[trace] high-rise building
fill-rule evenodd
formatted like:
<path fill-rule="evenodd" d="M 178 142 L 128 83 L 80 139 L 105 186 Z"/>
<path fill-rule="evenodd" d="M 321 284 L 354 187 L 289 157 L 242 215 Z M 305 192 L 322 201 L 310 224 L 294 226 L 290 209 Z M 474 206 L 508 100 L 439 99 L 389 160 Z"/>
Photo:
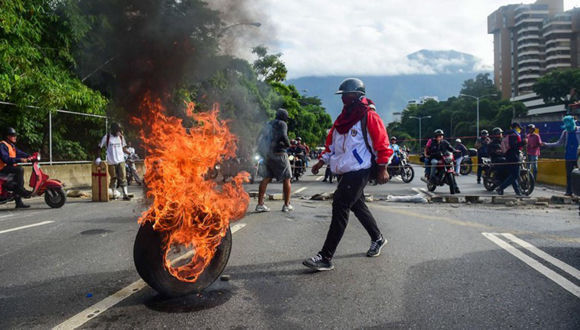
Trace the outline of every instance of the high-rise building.
<path fill-rule="evenodd" d="M 539 0 L 532 4 L 517 4 L 503 6 L 488 16 L 488 33 L 494 34 L 494 79 L 496 85 L 501 92 L 503 98 L 518 98 L 532 93 L 533 84 L 545 73 L 557 69 L 573 67 L 578 67 L 580 60 L 580 8 L 564 12 L 563 0 Z"/>

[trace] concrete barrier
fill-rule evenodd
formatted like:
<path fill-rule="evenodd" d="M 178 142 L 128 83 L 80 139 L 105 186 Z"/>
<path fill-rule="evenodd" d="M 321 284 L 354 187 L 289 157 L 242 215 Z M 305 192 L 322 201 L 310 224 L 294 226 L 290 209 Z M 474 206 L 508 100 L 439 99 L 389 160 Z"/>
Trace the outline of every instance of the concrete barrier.
<path fill-rule="evenodd" d="M 537 182 L 545 184 L 561 186 L 566 186 L 566 178 L 565 163 L 563 159 L 556 159 L 540 158 L 538 165 L 538 175 Z M 408 160 L 412 163 L 422 165 L 424 164 L 419 161 L 420 155 L 410 155 Z M 473 173 L 477 173 L 477 157 L 472 157 L 473 169 Z"/>
<path fill-rule="evenodd" d="M 50 178 L 62 181 L 67 189 L 74 188 L 83 188 L 90 187 L 92 178 L 91 175 L 91 163 L 84 163 L 82 164 L 64 164 L 42 165 L 41 166 L 42 171 L 47 174 Z M 24 171 L 25 187 L 28 187 L 32 166 L 24 166 Z M 138 173 L 140 174 L 144 173 L 144 166 L 143 162 L 137 162 L 136 165 Z"/>

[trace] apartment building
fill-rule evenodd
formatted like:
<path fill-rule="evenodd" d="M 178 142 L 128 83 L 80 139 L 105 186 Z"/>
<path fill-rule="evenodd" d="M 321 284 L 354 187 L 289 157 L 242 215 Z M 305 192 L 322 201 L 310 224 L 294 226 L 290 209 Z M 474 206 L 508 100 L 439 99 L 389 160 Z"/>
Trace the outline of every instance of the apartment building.
<path fill-rule="evenodd" d="M 564 12 L 563 0 L 539 0 L 532 4 L 515 4 L 503 6 L 488 16 L 488 33 L 494 35 L 494 77 L 495 83 L 504 98 L 520 99 L 532 97 L 532 85 L 544 74 L 552 70 L 573 67 L 578 67 L 580 60 L 580 9 L 575 9 Z"/>

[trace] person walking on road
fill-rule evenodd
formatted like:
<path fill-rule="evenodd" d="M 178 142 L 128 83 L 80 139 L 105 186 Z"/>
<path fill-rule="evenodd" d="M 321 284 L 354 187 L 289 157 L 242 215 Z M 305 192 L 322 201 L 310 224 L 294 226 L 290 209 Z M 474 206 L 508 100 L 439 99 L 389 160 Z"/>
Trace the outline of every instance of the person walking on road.
<path fill-rule="evenodd" d="M 475 148 L 477 149 L 477 160 L 478 164 L 477 169 L 477 184 L 481 184 L 482 171 L 483 165 L 483 157 L 489 157 L 488 149 L 491 142 L 491 140 L 489 136 L 489 132 L 486 130 L 482 130 L 480 136 L 477 140 L 475 144 Z"/>
<path fill-rule="evenodd" d="M 580 144 L 580 128 L 576 126 L 576 122 L 573 116 L 568 115 L 563 118 L 563 124 L 562 129 L 564 129 L 558 141 L 551 143 L 544 143 L 543 145 L 547 147 L 552 147 L 565 146 L 565 152 L 566 180 L 567 184 L 566 189 L 566 196 L 572 196 L 572 180 L 571 175 L 573 170 L 576 165 L 578 157 L 578 148 Z"/>
<path fill-rule="evenodd" d="M 543 143 L 540 135 L 536 132 L 536 128 L 534 124 L 528 124 L 527 127 L 527 137 L 528 141 L 527 146 L 527 160 L 530 167 L 532 171 L 534 178 L 537 179 L 537 175 L 538 169 L 537 165 L 538 159 L 540 155 L 540 148 Z"/>
<path fill-rule="evenodd" d="M 338 186 L 333 196 L 331 224 L 323 246 L 319 253 L 303 261 L 303 265 L 317 271 L 332 270 L 334 267 L 331 261 L 347 225 L 351 209 L 371 237 L 371 244 L 367 253 L 367 257 L 378 257 L 387 241 L 381 233 L 373 216 L 365 203 L 364 189 L 370 178 L 374 160 L 376 159 L 376 181 L 382 185 L 390 179 L 386 167 L 393 153 L 389 146 L 388 134 L 380 117 L 370 106 L 373 102 L 365 97 L 365 85 L 360 79 L 351 78 L 343 81 L 336 94 L 341 94 L 344 106 L 327 137 L 325 150 L 317 164 L 313 166 L 312 173 L 316 175 L 324 164 L 329 164 L 333 173 L 339 175 Z"/>
<path fill-rule="evenodd" d="M 522 139 L 520 133 L 516 130 L 520 127 L 518 123 L 512 123 L 511 128 L 502 141 L 501 146 L 502 151 L 505 155 L 506 160 L 505 169 L 507 173 L 507 177 L 503 182 L 496 190 L 499 195 L 503 195 L 505 189 L 511 184 L 516 195 L 521 196 L 521 191 L 519 187 L 520 163 L 521 162 L 520 155 L 520 151 L 527 141 Z"/>
<path fill-rule="evenodd" d="M 282 210 L 284 212 L 289 212 L 293 210 L 293 206 L 290 204 L 292 171 L 288 156 L 287 151 L 290 146 L 290 142 L 287 133 L 288 129 L 287 122 L 289 118 L 288 112 L 284 109 L 277 109 L 276 118 L 268 123 L 260 135 L 258 146 L 258 151 L 264 160 L 264 166 L 261 167 L 263 179 L 259 186 L 258 203 L 255 210 L 257 212 L 267 212 L 271 209 L 264 204 L 264 198 L 267 187 L 274 177 L 279 181 L 283 181 L 283 194 L 284 204 Z"/>
<path fill-rule="evenodd" d="M 113 123 L 111 126 L 111 132 L 106 134 L 102 139 L 99 145 L 100 149 L 106 148 L 106 151 L 108 170 L 110 177 L 110 182 L 109 187 L 113 192 L 114 195 L 118 184 L 122 188 L 123 200 L 130 200 L 127 185 L 126 171 L 125 154 L 130 154 L 127 149 L 127 145 L 122 130 L 122 126 L 118 123 Z M 100 158 L 98 158 L 96 162 L 100 163 Z"/>
<path fill-rule="evenodd" d="M 9 175 L 11 174 L 15 176 L 16 190 L 15 188 L 16 195 L 14 199 L 16 204 L 16 208 L 20 209 L 23 208 L 29 208 L 30 206 L 23 203 L 22 198 L 29 198 L 32 193 L 24 188 L 24 169 L 16 163 L 24 163 L 28 161 L 29 155 L 16 147 L 17 137 L 17 133 L 15 129 L 11 127 L 8 127 L 5 132 L 5 139 L 0 142 L 0 174 Z"/>
<path fill-rule="evenodd" d="M 459 175 L 460 174 L 461 164 L 463 160 L 466 156 L 468 156 L 469 152 L 465 145 L 463 143 L 462 145 L 462 140 L 458 138 L 458 139 L 455 140 L 456 145 L 455 146 L 455 150 L 454 155 L 456 162 L 456 168 L 455 175 Z"/>

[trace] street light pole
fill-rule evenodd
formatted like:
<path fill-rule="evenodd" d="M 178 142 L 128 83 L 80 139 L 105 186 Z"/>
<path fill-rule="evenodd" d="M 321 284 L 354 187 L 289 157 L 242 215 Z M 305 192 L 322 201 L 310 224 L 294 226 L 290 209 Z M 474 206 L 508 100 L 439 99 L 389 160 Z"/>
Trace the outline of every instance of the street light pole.
<path fill-rule="evenodd" d="M 459 96 L 469 97 L 475 99 L 476 101 L 476 112 L 477 116 L 476 123 L 476 133 L 475 137 L 477 138 L 479 136 L 480 128 L 480 117 L 479 113 L 480 103 L 480 99 L 486 97 L 491 96 L 495 96 L 498 94 L 489 94 L 477 97 L 475 96 L 464 94 L 460 94 Z"/>
<path fill-rule="evenodd" d="M 425 118 L 431 118 L 431 116 L 411 116 L 408 118 L 417 119 L 419 122 L 419 143 L 420 151 L 422 148 L 422 120 Z"/>

